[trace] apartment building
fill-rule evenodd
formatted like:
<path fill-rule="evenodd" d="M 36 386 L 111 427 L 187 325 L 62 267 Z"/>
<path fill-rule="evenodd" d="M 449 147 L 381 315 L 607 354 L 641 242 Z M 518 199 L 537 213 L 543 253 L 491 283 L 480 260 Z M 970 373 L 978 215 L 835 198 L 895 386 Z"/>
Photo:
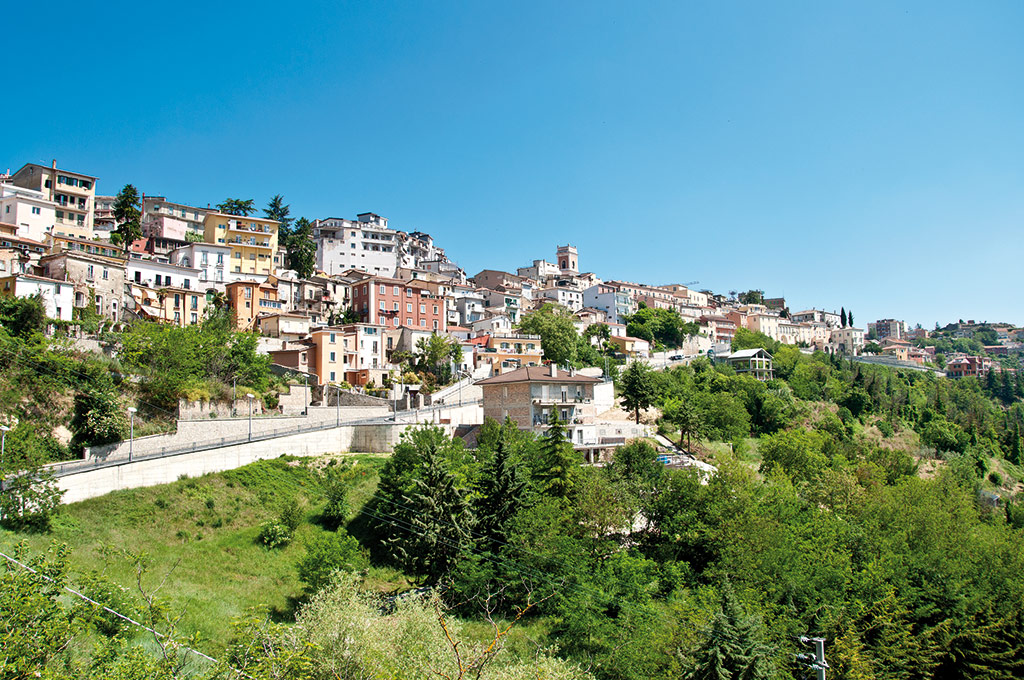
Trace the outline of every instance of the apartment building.
<path fill-rule="evenodd" d="M 198 268 L 191 267 L 149 259 L 131 258 L 126 262 L 126 275 L 129 283 L 144 287 L 155 289 L 177 287 L 186 290 L 205 290 L 199 279 L 200 272 Z"/>
<path fill-rule="evenodd" d="M 350 324 L 341 326 L 313 329 L 310 338 L 310 372 L 318 376 L 320 384 L 346 382 L 354 386 L 363 386 L 372 381 L 379 384 L 383 375 L 388 372 L 384 357 L 384 326 L 376 324 Z"/>
<path fill-rule="evenodd" d="M 201 208 L 169 201 L 163 196 L 144 196 L 142 198 L 142 212 L 141 218 L 144 234 L 147 230 L 147 225 L 152 223 L 160 226 L 149 226 L 151 232 L 161 230 L 164 224 L 169 225 L 173 232 L 173 238 L 185 241 L 188 233 L 203 237 L 205 233 L 205 220 L 208 215 L 217 212 L 209 208 Z"/>
<path fill-rule="evenodd" d="M 599 284 L 588 288 L 583 291 L 583 305 L 604 311 L 608 321 L 615 323 L 623 323 L 625 317 L 636 312 L 636 304 L 631 296 L 626 292 L 606 284 Z"/>
<path fill-rule="evenodd" d="M 207 296 L 204 292 L 184 287 L 171 286 L 157 287 L 131 281 L 128 285 L 130 290 L 129 307 L 139 317 L 163 323 L 170 323 L 180 327 L 199 324 L 203 321 L 209 302 Z"/>
<path fill-rule="evenodd" d="M 73 295 L 73 286 L 66 282 L 28 274 L 20 273 L 7 276 L 0 276 L 0 297 L 32 297 L 37 295 L 41 297 L 47 318 L 72 321 Z"/>
<path fill-rule="evenodd" d="M 270 314 L 282 312 L 283 304 L 278 300 L 276 287 L 270 283 L 245 280 L 230 282 L 225 287 L 229 307 L 233 310 L 236 330 L 253 330 L 255 326 L 255 320 L 261 314 Z"/>
<path fill-rule="evenodd" d="M 351 308 L 359 313 L 363 322 L 397 328 L 403 326 L 442 333 L 446 332 L 447 325 L 446 302 L 447 286 L 441 283 L 416 280 L 406 281 L 390 278 L 372 276 L 351 284 Z"/>
<path fill-rule="evenodd" d="M 223 290 L 226 284 L 242 278 L 241 274 L 237 275 L 229 271 L 229 264 L 231 260 L 231 246 L 200 242 L 195 242 L 176 248 L 168 254 L 168 258 L 171 263 L 179 266 L 198 270 L 197 282 L 203 286 L 212 286 L 219 290 Z"/>
<path fill-rule="evenodd" d="M 45 244 L 25 237 L 19 236 L 17 226 L 0 223 L 0 276 L 22 273 L 32 273 L 39 260 L 48 250 Z"/>
<path fill-rule="evenodd" d="M 0 184 L 0 223 L 16 226 L 16 236 L 42 242 L 47 234 L 52 230 L 56 220 L 56 203 L 50 199 L 48 193 L 11 184 Z"/>
<path fill-rule="evenodd" d="M 549 280 L 557 280 L 561 274 L 561 268 L 557 265 L 540 259 L 532 261 L 532 265 L 525 267 L 521 267 L 517 269 L 517 274 L 520 278 L 529 279 L 545 285 Z"/>
<path fill-rule="evenodd" d="M 834 329 L 831 331 L 830 342 L 834 345 L 841 354 L 850 355 L 859 355 L 865 344 L 865 330 L 851 327 Z"/>
<path fill-rule="evenodd" d="M 79 173 L 58 169 L 55 159 L 50 167 L 29 162 L 11 176 L 9 184 L 42 192 L 47 199 L 54 203 L 54 220 L 52 230 L 59 235 L 80 236 L 91 240 L 93 233 L 95 206 L 95 186 L 97 178 Z"/>
<path fill-rule="evenodd" d="M 539 297 L 565 307 L 575 313 L 584 307 L 584 296 L 582 291 L 571 288 L 558 286 L 543 289 L 538 292 Z"/>
<path fill-rule="evenodd" d="M 399 250 L 399 232 L 389 228 L 387 219 L 374 213 L 361 213 L 353 220 L 342 218 L 330 218 L 314 221 L 314 237 L 317 241 L 316 268 L 330 275 L 356 269 L 375 275 L 393 277 L 401 261 Z"/>
<path fill-rule="evenodd" d="M 877 339 L 881 340 L 889 338 L 899 340 L 905 339 L 907 335 L 906 326 L 904 321 L 892 319 L 883 319 L 868 323 L 868 334 Z"/>
<path fill-rule="evenodd" d="M 231 254 L 229 272 L 236 274 L 251 274 L 268 276 L 274 272 L 273 259 L 278 247 L 278 222 L 263 218 L 247 217 L 211 212 L 204 217 L 204 240 L 208 243 L 231 246 Z"/>
<path fill-rule="evenodd" d="M 40 263 L 44 277 L 68 282 L 72 284 L 74 291 L 74 307 L 82 308 L 88 305 L 92 295 L 95 295 L 95 306 L 97 313 L 116 323 L 121 317 L 125 288 L 125 260 L 121 258 L 108 257 L 81 251 L 67 250 L 40 257 Z"/>
<path fill-rule="evenodd" d="M 805 310 L 791 314 L 792 321 L 800 323 L 813 323 L 811 322 L 823 323 L 829 328 L 838 328 L 841 324 L 840 316 L 834 312 L 828 312 L 816 309 Z"/>
<path fill-rule="evenodd" d="M 538 366 L 542 364 L 543 353 L 540 335 L 508 333 L 496 333 L 488 336 L 482 336 L 482 342 L 476 342 L 477 348 L 474 360 L 476 369 L 488 365 L 491 369 L 491 375 L 498 375 L 527 366 Z"/>

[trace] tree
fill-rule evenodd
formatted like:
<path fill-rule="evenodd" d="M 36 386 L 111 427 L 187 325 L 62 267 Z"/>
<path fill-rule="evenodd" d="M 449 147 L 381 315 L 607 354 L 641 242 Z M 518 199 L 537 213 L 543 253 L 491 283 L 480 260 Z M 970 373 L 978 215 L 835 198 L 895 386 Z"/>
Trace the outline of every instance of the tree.
<path fill-rule="evenodd" d="M 556 416 L 549 424 L 548 429 L 540 443 L 537 469 L 535 476 L 539 481 L 539 490 L 544 494 L 563 500 L 569 496 L 575 486 L 576 478 L 579 472 L 580 457 L 567 437 L 564 425 Z"/>
<path fill-rule="evenodd" d="M 809 482 L 817 478 L 822 470 L 828 465 L 828 459 L 822 451 L 825 440 L 823 436 L 815 431 L 800 430 L 783 431 L 760 439 L 758 450 L 762 456 L 761 473 L 768 474 L 776 468 L 781 468 L 793 481 Z"/>
<path fill-rule="evenodd" d="M 753 289 L 739 294 L 738 301 L 742 304 L 763 304 L 764 300 L 764 294 L 763 290 L 753 290 Z"/>
<path fill-rule="evenodd" d="M 80 452 L 87 446 L 100 445 L 122 441 L 129 431 L 128 419 L 117 395 L 112 391 L 96 388 L 88 392 L 81 392 L 75 395 L 73 416 L 70 425 L 72 433 L 71 447 L 74 452 Z"/>
<path fill-rule="evenodd" d="M 688 396 L 681 399 L 669 398 L 663 406 L 663 418 L 680 429 L 680 445 L 685 437 L 687 451 L 692 451 L 691 442 L 691 436 L 702 437 L 706 429 L 703 410 L 692 396 Z"/>
<path fill-rule="evenodd" d="M 279 222 L 279 233 L 280 237 L 290 236 L 291 232 L 291 226 L 293 219 L 289 216 L 290 210 L 290 205 L 284 204 L 282 195 L 277 194 L 270 199 L 264 212 L 266 218 Z"/>
<path fill-rule="evenodd" d="M 513 517 L 526 503 L 528 496 L 528 473 L 514 444 L 521 435 L 513 422 L 508 420 L 500 429 L 492 458 L 483 465 L 476 486 L 477 496 L 474 502 L 474 510 L 477 520 L 477 532 L 486 544 L 485 548 L 496 553 L 502 544 L 507 543 L 509 530 Z"/>
<path fill-rule="evenodd" d="M 26 339 L 35 333 L 42 333 L 46 326 L 46 314 L 42 295 L 38 293 L 30 297 L 12 298 L 6 298 L 0 297 L 0 323 L 15 337 Z"/>
<path fill-rule="evenodd" d="M 704 632 L 702 642 L 696 651 L 695 663 L 687 678 L 691 680 L 764 680 L 772 676 L 771 657 L 773 650 L 766 642 L 761 623 L 756 617 L 748 615 L 733 593 L 731 585 L 727 582 L 720 588 L 719 607 L 709 626 Z"/>
<path fill-rule="evenodd" d="M 204 242 L 204 234 L 192 231 L 187 231 L 185 235 L 186 241 L 188 243 L 200 243 Z"/>
<path fill-rule="evenodd" d="M 634 412 L 636 424 L 640 423 L 640 411 L 649 409 L 654 403 L 657 397 L 653 371 L 648 363 L 634 360 L 622 374 L 620 380 L 621 400 L 624 409 Z"/>
<path fill-rule="evenodd" d="M 424 425 L 404 432 L 400 443 L 395 446 L 393 455 L 382 471 L 378 495 L 381 501 L 373 512 L 376 516 L 374 524 L 390 556 L 411 572 L 423 576 L 429 583 L 435 583 L 455 566 L 459 557 L 472 543 L 471 532 L 474 522 L 464 481 L 468 471 L 463 467 L 469 463 L 461 440 L 449 438 L 441 428 Z"/>
<path fill-rule="evenodd" d="M 217 204 L 216 208 L 220 213 L 241 216 L 248 216 L 256 212 L 253 199 L 241 199 L 229 198 L 221 203 Z"/>
<path fill-rule="evenodd" d="M 284 235 L 284 241 L 287 253 L 286 258 L 288 268 L 296 271 L 301 278 L 308 278 L 315 272 L 316 245 L 312 235 L 312 225 L 304 216 L 295 222 L 295 231 Z"/>
<path fill-rule="evenodd" d="M 853 311 L 848 311 L 847 314 L 847 323 L 849 327 L 854 327 L 854 318 L 852 312 Z"/>
<path fill-rule="evenodd" d="M 414 356 L 416 368 L 433 376 L 437 383 L 444 384 L 451 382 L 453 363 L 458 363 L 462 357 L 462 349 L 457 340 L 434 332 L 428 337 L 420 338 L 416 344 L 417 352 Z"/>
<path fill-rule="evenodd" d="M 123 245 L 126 252 L 133 242 L 142 238 L 140 200 L 138 192 L 132 184 L 126 184 L 117 195 L 113 207 L 113 216 L 117 225 L 111 233 L 110 240 L 115 245 Z"/>
<path fill-rule="evenodd" d="M 840 323 L 842 328 L 847 328 L 847 317 L 845 307 L 841 307 L 840 318 Z"/>
<path fill-rule="evenodd" d="M 552 303 L 545 303 L 538 309 L 524 316 L 519 325 L 519 330 L 524 333 L 539 335 L 545 359 L 558 365 L 573 365 L 576 361 L 577 340 L 578 334 L 574 325 L 574 317 L 565 307 Z"/>

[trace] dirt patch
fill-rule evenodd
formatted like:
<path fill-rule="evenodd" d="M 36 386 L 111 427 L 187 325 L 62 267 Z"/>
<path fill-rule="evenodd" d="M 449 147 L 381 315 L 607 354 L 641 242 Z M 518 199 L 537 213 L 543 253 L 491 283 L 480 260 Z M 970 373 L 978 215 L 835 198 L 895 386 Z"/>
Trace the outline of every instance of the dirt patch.
<path fill-rule="evenodd" d="M 621 405 L 617 404 L 614 408 L 608 410 L 598 415 L 597 419 L 601 421 L 620 422 L 635 422 L 633 411 L 627 411 L 621 408 Z M 642 424 L 656 425 L 657 420 L 661 415 L 660 409 L 653 407 L 640 413 L 640 420 Z"/>

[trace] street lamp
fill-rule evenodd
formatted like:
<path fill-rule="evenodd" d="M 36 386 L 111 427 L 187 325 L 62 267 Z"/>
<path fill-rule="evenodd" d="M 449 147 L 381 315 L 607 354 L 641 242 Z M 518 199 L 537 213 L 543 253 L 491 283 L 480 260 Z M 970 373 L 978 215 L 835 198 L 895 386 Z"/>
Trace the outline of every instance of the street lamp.
<path fill-rule="evenodd" d="M 129 458 L 129 462 L 132 462 L 133 456 L 134 430 L 134 418 L 137 411 L 137 407 L 130 407 L 127 409 L 130 416 L 130 439 Z"/>
<path fill-rule="evenodd" d="M 340 385 L 335 385 L 336 391 L 336 426 L 340 426 L 340 391 L 341 393 Z"/>
<path fill-rule="evenodd" d="M 248 427 L 248 440 L 251 441 L 252 433 L 252 412 L 254 395 L 252 393 L 248 393 L 247 396 L 249 406 Z"/>

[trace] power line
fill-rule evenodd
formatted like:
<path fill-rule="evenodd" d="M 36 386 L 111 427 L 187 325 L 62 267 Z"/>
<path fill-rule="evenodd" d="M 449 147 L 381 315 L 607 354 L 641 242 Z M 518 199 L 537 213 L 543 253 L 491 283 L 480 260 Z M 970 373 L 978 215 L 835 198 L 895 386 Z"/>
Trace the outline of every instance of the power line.
<path fill-rule="evenodd" d="M 5 553 L 0 552 L 0 556 L 12 563 L 51 583 L 60 587 L 69 593 L 125 621 L 186 650 L 215 664 L 221 664 L 218 660 L 196 649 L 177 643 L 167 635 L 147 626 L 146 625 L 103 604 L 64 584 L 59 583 L 51 577 L 42 573 L 28 565 Z M 253 677 L 240 670 L 226 666 L 237 674 L 249 678 Z"/>

